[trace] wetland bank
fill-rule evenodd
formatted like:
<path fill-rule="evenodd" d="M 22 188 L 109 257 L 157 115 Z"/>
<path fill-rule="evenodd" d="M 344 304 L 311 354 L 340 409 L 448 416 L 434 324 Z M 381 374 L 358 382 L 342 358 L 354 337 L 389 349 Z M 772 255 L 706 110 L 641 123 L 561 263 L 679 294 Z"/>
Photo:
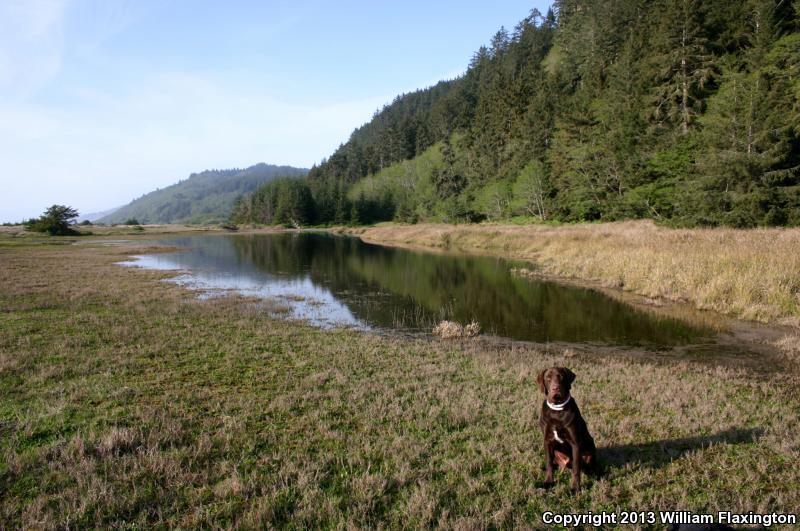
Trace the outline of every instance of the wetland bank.
<path fill-rule="evenodd" d="M 147 240 L 147 235 L 133 242 L 113 245 L 82 239 L 82 245 L 53 245 L 55 239 L 0 245 L 0 267 L 2 413 L 0 439 L 2 453 L 0 519 L 12 527 L 175 526 L 355 526 L 540 527 L 542 512 L 676 507 L 693 511 L 783 511 L 798 506 L 798 471 L 788 464 L 799 458 L 799 409 L 792 382 L 755 374 L 747 368 L 670 357 L 659 362 L 572 352 L 555 343 L 471 341 L 441 341 L 336 328 L 325 329 L 275 315 L 275 305 L 250 293 L 197 299 L 196 293 L 170 281 L 180 273 L 118 266 L 132 255 L 152 255 L 165 240 Z M 536 486 L 543 476 L 535 375 L 540 367 L 567 363 L 578 375 L 574 389 L 607 466 L 606 476 L 588 481 L 579 497 L 568 496 L 568 478 L 560 478 L 554 492 L 545 492 Z M 387 270 L 380 259 L 372 269 Z"/>

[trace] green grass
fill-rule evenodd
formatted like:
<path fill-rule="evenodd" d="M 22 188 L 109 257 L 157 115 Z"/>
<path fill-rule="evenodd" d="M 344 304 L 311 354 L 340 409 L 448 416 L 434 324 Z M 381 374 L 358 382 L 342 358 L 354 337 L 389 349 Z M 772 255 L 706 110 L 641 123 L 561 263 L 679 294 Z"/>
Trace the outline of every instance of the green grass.
<path fill-rule="evenodd" d="M 502 345 L 487 341 L 408 340 L 340 330 L 324 331 L 270 317 L 264 302 L 234 297 L 198 301 L 177 285 L 160 282 L 167 274 L 116 266 L 133 248 L 51 245 L 10 246 L 2 242 L 0 248 L 0 528 L 131 527 L 432 527 L 541 527 L 542 511 L 667 510 L 792 511 L 800 505 L 800 414 L 794 374 L 771 378 L 733 369 L 686 362 L 642 363 L 621 358 L 577 356 L 553 346 Z M 608 470 L 601 479 L 587 479 L 581 495 L 569 496 L 569 478 L 561 475 L 550 493 L 536 486 L 544 478 L 541 439 L 537 423 L 541 398 L 534 382 L 538 369 L 565 363 L 579 375 L 574 390 Z"/>

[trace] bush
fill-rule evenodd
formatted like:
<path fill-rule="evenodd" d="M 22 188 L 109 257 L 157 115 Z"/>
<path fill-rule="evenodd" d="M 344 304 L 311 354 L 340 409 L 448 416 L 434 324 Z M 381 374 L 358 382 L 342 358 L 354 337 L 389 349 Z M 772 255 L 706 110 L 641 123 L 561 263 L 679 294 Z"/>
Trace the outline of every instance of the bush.
<path fill-rule="evenodd" d="M 125 225 L 140 225 L 140 222 L 135 218 L 130 218 L 128 219 L 121 224 Z"/>
<path fill-rule="evenodd" d="M 70 207 L 62 205 L 51 205 L 44 213 L 41 217 L 29 220 L 25 224 L 26 228 L 31 231 L 47 233 L 51 235 L 76 235 L 81 234 L 70 227 L 78 215 L 78 211 Z"/>

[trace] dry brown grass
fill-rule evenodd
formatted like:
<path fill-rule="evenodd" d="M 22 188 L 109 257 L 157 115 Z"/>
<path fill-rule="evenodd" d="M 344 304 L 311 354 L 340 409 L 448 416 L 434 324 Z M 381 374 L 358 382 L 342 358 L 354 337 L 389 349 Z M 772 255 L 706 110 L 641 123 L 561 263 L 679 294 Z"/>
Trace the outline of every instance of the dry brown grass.
<path fill-rule="evenodd" d="M 141 240 L 143 236 L 166 235 L 180 233 L 205 232 L 218 232 L 222 230 L 219 226 L 207 225 L 156 224 L 155 224 L 146 224 L 139 229 L 126 225 L 78 225 L 73 228 L 84 235 L 90 235 L 94 238 L 113 237 L 134 237 Z M 15 239 L 53 242 L 51 238 L 41 233 L 27 231 L 23 225 L 13 225 L 11 226 L 0 226 L 0 239 Z M 84 236 L 74 236 L 61 239 L 64 240 L 79 239 Z"/>
<path fill-rule="evenodd" d="M 617 223 L 552 226 L 548 225 L 460 225 L 428 224 L 410 225 L 386 224 L 349 231 L 371 242 L 485 253 L 531 261 L 544 273 L 564 277 L 596 281 L 604 286 L 628 290 L 647 297 L 690 302 L 702 309 L 710 309 L 741 318 L 800 326 L 800 229 L 674 229 L 659 227 L 648 221 L 630 221 Z"/>
<path fill-rule="evenodd" d="M 800 373 L 800 334 L 796 333 L 789 333 L 772 343 L 785 357 L 787 366 L 792 367 Z M 0 364 L 3 362 L 0 359 Z"/>
<path fill-rule="evenodd" d="M 232 527 L 359 528 L 367 527 L 540 528 L 542 511 L 687 509 L 697 511 L 791 511 L 800 506 L 800 404 L 793 384 L 756 377 L 745 370 L 686 362 L 653 363 L 590 356 L 570 350 L 484 341 L 450 342 L 389 338 L 349 331 L 324 331 L 270 317 L 250 301 L 235 296 L 199 301 L 180 287 L 159 281 L 167 274 L 113 265 L 130 250 L 113 247 L 43 245 L 11 248 L 0 247 L 0 527 L 35 529 L 74 528 Z M 541 398 L 534 380 L 539 368 L 565 363 L 579 375 L 574 390 L 608 470 L 601 479 L 587 479 L 584 493 L 570 497 L 565 476 L 550 493 L 536 487 L 544 473 L 537 419 Z"/>
<path fill-rule="evenodd" d="M 0 235 L 9 237 L 13 237 L 24 232 L 24 226 L 20 225 L 0 225 Z"/>
<path fill-rule="evenodd" d="M 462 325 L 459 323 L 453 321 L 443 320 L 434 327 L 432 333 L 436 336 L 446 339 L 466 337 L 477 337 L 480 333 L 480 324 L 474 321 L 466 325 Z"/>

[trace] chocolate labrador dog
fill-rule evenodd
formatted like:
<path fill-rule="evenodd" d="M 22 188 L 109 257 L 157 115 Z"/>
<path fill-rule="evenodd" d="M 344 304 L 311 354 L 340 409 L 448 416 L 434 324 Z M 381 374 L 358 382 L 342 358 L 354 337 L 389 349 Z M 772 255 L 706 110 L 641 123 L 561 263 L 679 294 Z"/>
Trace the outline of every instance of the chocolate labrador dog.
<path fill-rule="evenodd" d="M 546 397 L 542 405 L 540 423 L 544 437 L 544 446 L 546 457 L 546 477 L 543 485 L 548 488 L 554 484 L 553 475 L 554 459 L 562 470 L 571 466 L 572 472 L 571 490 L 575 493 L 580 492 L 581 474 L 582 467 L 590 472 L 597 472 L 596 447 L 585 422 L 575 401 L 570 394 L 571 385 L 575 379 L 575 374 L 566 367 L 553 367 L 541 371 L 537 377 L 539 387 Z"/>

